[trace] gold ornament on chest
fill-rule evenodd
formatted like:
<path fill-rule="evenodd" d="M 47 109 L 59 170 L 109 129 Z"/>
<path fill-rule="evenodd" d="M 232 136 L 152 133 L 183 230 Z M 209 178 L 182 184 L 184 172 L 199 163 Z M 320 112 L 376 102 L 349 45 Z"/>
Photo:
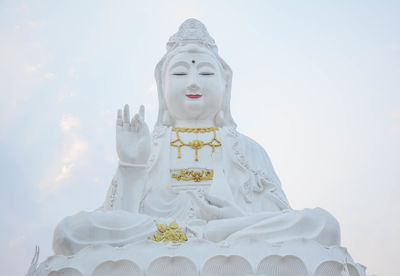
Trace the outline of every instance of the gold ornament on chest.
<path fill-rule="evenodd" d="M 182 181 L 180 180 L 187 181 L 191 181 L 198 182 L 206 180 L 212 180 L 213 178 L 214 172 L 213 170 L 205 169 L 196 169 L 198 170 L 190 169 L 181 169 L 178 174 L 173 172 L 170 177 L 177 179 L 177 181 Z"/>
<path fill-rule="evenodd" d="M 181 148 L 185 146 L 192 148 L 195 152 L 195 161 L 198 161 L 198 150 L 202 149 L 204 146 L 208 146 L 212 148 L 212 152 L 215 152 L 215 148 L 221 146 L 222 144 L 216 137 L 216 132 L 219 128 L 185 128 L 173 127 L 171 131 L 174 131 L 176 135 L 176 139 L 170 142 L 170 145 L 177 148 L 177 158 L 181 158 Z M 213 138 L 208 142 L 206 142 L 196 139 L 186 143 L 180 138 L 180 133 L 196 133 L 194 134 L 203 133 L 210 133 L 213 132 Z"/>

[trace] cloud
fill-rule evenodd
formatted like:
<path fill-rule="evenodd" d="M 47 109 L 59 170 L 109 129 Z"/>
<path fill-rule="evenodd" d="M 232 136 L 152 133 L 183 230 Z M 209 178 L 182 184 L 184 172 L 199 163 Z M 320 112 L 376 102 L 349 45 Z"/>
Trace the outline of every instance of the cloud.
<path fill-rule="evenodd" d="M 152 95 L 156 93 L 157 93 L 157 88 L 156 83 L 153 83 L 147 91 L 147 93 Z"/>
<path fill-rule="evenodd" d="M 80 125 L 80 118 L 72 114 L 65 114 L 60 121 L 59 125 L 61 130 L 65 133 L 73 133 Z"/>
<path fill-rule="evenodd" d="M 58 94 L 58 102 L 62 102 L 65 99 L 71 97 L 75 97 L 77 94 L 75 89 L 71 89 L 67 90 L 68 89 L 62 89 Z"/>
<path fill-rule="evenodd" d="M 68 72 L 68 75 L 73 79 L 79 79 L 79 76 L 76 69 L 77 68 L 71 67 Z"/>
<path fill-rule="evenodd" d="M 46 23 L 44 20 L 31 20 L 27 22 L 27 26 L 28 24 L 29 29 L 33 29 L 36 30 L 40 29 L 44 27 Z"/>
<path fill-rule="evenodd" d="M 50 72 L 45 72 L 47 73 L 44 73 L 43 77 L 46 79 L 53 80 L 51 79 L 55 79 L 56 75 L 55 74 Z"/>
<path fill-rule="evenodd" d="M 155 100 L 157 96 L 157 86 L 155 82 L 154 81 L 150 87 L 149 87 L 145 96 L 145 101 L 144 105 L 146 110 L 146 112 L 150 112 L 154 110 L 155 108 Z"/>
<path fill-rule="evenodd" d="M 392 136 L 398 136 L 396 135 L 400 134 L 400 126 L 391 126 L 389 129 L 389 134 Z"/>
<path fill-rule="evenodd" d="M 61 160 L 63 164 L 62 170 L 62 174 L 65 175 L 71 171 L 73 163 L 84 153 L 87 148 L 87 143 L 80 137 L 79 130 L 81 124 L 79 117 L 72 114 L 65 114 L 60 121 L 59 126 L 62 132 L 63 132 L 69 136 L 69 142 L 65 145 L 61 156 Z"/>
<path fill-rule="evenodd" d="M 13 239 L 9 242 L 9 246 L 10 248 L 14 248 L 19 245 L 19 244 L 25 240 L 25 236 L 23 235 L 21 235 Z"/>
<path fill-rule="evenodd" d="M 61 168 L 61 172 L 55 177 L 55 181 L 58 182 L 63 180 L 68 177 L 71 173 L 72 168 L 74 167 L 74 164 L 68 164 L 70 165 L 65 165 Z"/>
<path fill-rule="evenodd" d="M 36 64 L 34 65 L 30 64 L 26 64 L 25 67 L 25 71 L 30 74 L 34 74 L 39 72 L 39 71 L 42 66 L 42 64 Z"/>
<path fill-rule="evenodd" d="M 66 114 L 60 119 L 59 126 L 60 130 L 66 135 L 65 140 L 66 140 L 61 150 L 59 160 L 57 163 L 37 185 L 41 192 L 41 196 L 45 196 L 56 191 L 66 183 L 65 181 L 72 176 L 74 170 L 78 165 L 80 160 L 84 155 L 89 145 L 82 139 L 79 131 L 81 123 L 78 116 L 71 114 Z"/>
<path fill-rule="evenodd" d="M 79 158 L 79 157 L 87 148 L 87 144 L 83 140 L 79 140 L 79 139 L 75 141 L 65 150 L 63 155 L 62 158 L 63 163 L 67 164 L 71 164 L 72 163 Z"/>
<path fill-rule="evenodd" d="M 26 46 L 29 48 L 38 49 L 36 48 L 41 48 L 42 46 L 42 44 L 40 42 L 36 41 L 37 42 L 32 42 L 26 43 Z"/>
<path fill-rule="evenodd" d="M 400 120 L 400 108 L 398 109 L 393 110 L 390 114 L 391 118 L 395 120 Z"/>
<path fill-rule="evenodd" d="M 23 3 L 16 7 L 16 10 L 20 12 L 25 12 L 25 13 L 29 11 L 30 9 L 29 5 L 25 3 Z"/>

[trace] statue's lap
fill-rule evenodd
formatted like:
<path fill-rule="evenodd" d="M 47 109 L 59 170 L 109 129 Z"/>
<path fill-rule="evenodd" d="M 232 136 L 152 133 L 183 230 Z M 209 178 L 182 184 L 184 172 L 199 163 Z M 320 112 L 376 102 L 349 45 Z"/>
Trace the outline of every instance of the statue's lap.
<path fill-rule="evenodd" d="M 213 220 L 205 223 L 197 237 L 190 236 L 191 222 L 178 222 L 188 233 L 189 237 L 198 238 L 218 243 L 223 241 L 231 243 L 245 239 L 257 239 L 272 243 L 283 242 L 300 239 L 314 240 L 325 246 L 339 245 L 340 239 L 340 232 L 338 223 L 329 213 L 322 209 L 316 208 L 298 211 L 292 210 L 281 212 L 263 212 L 252 215 L 228 219 Z M 122 246 L 127 244 L 146 240 L 156 232 L 155 221 L 162 223 L 170 223 L 174 218 L 156 218 L 142 214 L 136 214 L 121 210 L 109 211 L 100 209 L 92 212 L 81 212 L 73 216 L 65 218 L 56 228 L 54 240 L 54 249 L 56 254 L 70 255 L 75 253 L 88 245 L 103 244 Z"/>

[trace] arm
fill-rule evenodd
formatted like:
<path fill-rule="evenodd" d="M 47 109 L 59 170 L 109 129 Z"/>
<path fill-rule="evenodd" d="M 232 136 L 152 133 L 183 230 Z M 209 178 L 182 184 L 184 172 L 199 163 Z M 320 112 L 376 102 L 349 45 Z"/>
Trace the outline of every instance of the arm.
<path fill-rule="evenodd" d="M 132 212 L 138 212 L 140 200 L 142 195 L 144 184 L 144 180 L 146 172 L 146 165 L 150 151 L 150 137 L 149 130 L 144 120 L 144 108 L 142 105 L 139 111 L 130 121 L 129 106 L 125 104 L 123 115 L 122 110 L 118 110 L 116 126 L 116 140 L 117 152 L 120 160 L 118 169 L 114 177 L 106 198 L 103 208 L 110 210 L 120 209 Z"/>

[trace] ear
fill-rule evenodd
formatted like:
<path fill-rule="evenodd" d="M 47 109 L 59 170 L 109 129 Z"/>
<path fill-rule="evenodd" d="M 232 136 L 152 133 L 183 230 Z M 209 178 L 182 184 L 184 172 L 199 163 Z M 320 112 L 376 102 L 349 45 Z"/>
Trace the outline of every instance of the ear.
<path fill-rule="evenodd" d="M 173 121 L 167 109 L 165 109 L 163 113 L 164 113 L 163 116 L 162 121 L 162 125 L 167 126 L 171 126 L 173 125 Z"/>

